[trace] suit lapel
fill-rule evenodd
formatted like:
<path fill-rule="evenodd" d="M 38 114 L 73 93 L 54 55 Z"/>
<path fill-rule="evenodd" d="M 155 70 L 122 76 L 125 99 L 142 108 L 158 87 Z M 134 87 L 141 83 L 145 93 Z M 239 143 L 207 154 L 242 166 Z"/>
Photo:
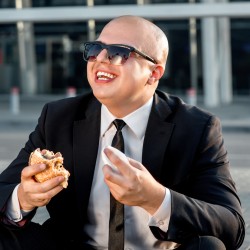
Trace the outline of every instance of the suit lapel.
<path fill-rule="evenodd" d="M 147 127 L 145 135 L 143 150 L 142 160 L 142 164 L 148 169 L 155 178 L 159 180 L 160 176 L 161 169 L 163 162 L 165 154 L 166 149 L 174 127 L 174 124 L 167 122 L 166 119 L 171 113 L 170 107 L 168 105 L 166 101 L 161 98 L 156 94 L 155 94 L 151 112 L 149 118 Z"/>
<path fill-rule="evenodd" d="M 79 215 L 82 216 L 86 212 L 91 189 L 98 150 L 100 130 L 100 112 L 101 104 L 95 99 L 89 102 L 87 109 L 85 105 L 78 111 L 83 113 L 86 110 L 84 117 L 74 122 L 73 135 L 73 146 L 74 168 L 75 187 L 77 187 L 75 191 L 78 203 Z M 173 124 L 166 122 L 166 118 L 172 113 L 166 101 L 161 98 L 156 94 L 154 100 L 145 135 L 142 159 L 142 163 L 151 173 L 155 178 L 159 179 L 161 167 L 164 159 L 164 156 L 168 142 L 172 133 L 174 126 Z"/>
<path fill-rule="evenodd" d="M 82 119 L 74 122 L 73 137 L 73 144 L 74 166 L 75 180 L 76 194 L 80 215 L 84 215 L 87 208 L 87 206 L 91 188 L 92 182 L 95 166 L 98 150 L 100 129 L 100 109 L 101 105 L 98 101 L 94 100 L 89 106 L 86 110 L 86 116 Z M 84 110 L 81 111 L 84 112 Z"/>

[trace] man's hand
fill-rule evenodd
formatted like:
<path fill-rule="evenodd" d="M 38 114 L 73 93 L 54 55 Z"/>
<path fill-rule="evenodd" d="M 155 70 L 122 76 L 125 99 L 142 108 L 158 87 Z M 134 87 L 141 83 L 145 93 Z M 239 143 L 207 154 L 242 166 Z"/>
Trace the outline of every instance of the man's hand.
<path fill-rule="evenodd" d="M 113 196 L 120 202 L 126 205 L 133 206 L 139 206 L 143 208 L 152 215 L 155 213 L 160 206 L 165 196 L 165 187 L 158 183 L 149 172 L 141 163 L 131 159 L 127 162 L 112 151 L 107 147 L 104 152 L 112 163 L 117 167 L 117 171 L 108 165 L 104 165 L 103 169 L 104 175 L 104 179 L 110 190 Z"/>
<path fill-rule="evenodd" d="M 46 168 L 46 164 L 37 164 L 25 167 L 22 171 L 21 176 L 21 182 L 18 188 L 18 193 L 17 191 L 20 207 L 21 209 L 29 211 L 34 209 L 36 207 L 40 207 L 48 204 L 52 197 L 58 193 L 64 188 L 60 184 L 66 179 L 62 176 L 58 176 L 54 178 L 41 183 L 36 182 L 33 177 L 36 174 L 42 171 Z"/>

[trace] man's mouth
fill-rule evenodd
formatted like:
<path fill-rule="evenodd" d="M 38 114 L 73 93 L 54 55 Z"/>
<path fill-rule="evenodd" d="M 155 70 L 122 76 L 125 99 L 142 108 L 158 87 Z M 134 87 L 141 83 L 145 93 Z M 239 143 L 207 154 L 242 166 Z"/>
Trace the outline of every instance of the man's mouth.
<path fill-rule="evenodd" d="M 110 73 L 99 71 L 98 71 L 96 75 L 97 75 L 97 79 L 100 80 L 110 80 L 115 78 L 117 76 L 115 75 Z"/>

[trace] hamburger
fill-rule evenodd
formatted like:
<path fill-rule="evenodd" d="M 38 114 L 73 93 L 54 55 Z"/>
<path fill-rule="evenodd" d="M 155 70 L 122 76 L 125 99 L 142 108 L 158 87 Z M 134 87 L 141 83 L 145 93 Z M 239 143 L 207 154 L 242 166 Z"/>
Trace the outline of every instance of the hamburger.
<path fill-rule="evenodd" d="M 69 171 L 66 170 L 63 165 L 63 158 L 61 153 L 59 152 L 55 153 L 46 149 L 40 150 L 40 148 L 35 149 L 30 155 L 29 160 L 29 165 L 38 164 L 44 164 L 46 165 L 46 169 L 39 173 L 34 176 L 34 178 L 36 181 L 41 183 L 57 176 L 65 176 L 65 180 L 60 184 L 65 188 L 67 188 L 68 184 L 68 179 L 70 175 Z"/>

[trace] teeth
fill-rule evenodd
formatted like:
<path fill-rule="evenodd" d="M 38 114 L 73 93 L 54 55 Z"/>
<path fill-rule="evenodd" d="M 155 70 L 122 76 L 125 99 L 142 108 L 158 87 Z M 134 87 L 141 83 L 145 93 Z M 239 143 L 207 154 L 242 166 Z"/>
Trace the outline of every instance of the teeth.
<path fill-rule="evenodd" d="M 104 79 L 108 78 L 112 79 L 116 77 L 115 75 L 109 73 L 103 72 L 99 72 L 101 71 L 97 72 L 97 75 L 98 79 Z"/>

